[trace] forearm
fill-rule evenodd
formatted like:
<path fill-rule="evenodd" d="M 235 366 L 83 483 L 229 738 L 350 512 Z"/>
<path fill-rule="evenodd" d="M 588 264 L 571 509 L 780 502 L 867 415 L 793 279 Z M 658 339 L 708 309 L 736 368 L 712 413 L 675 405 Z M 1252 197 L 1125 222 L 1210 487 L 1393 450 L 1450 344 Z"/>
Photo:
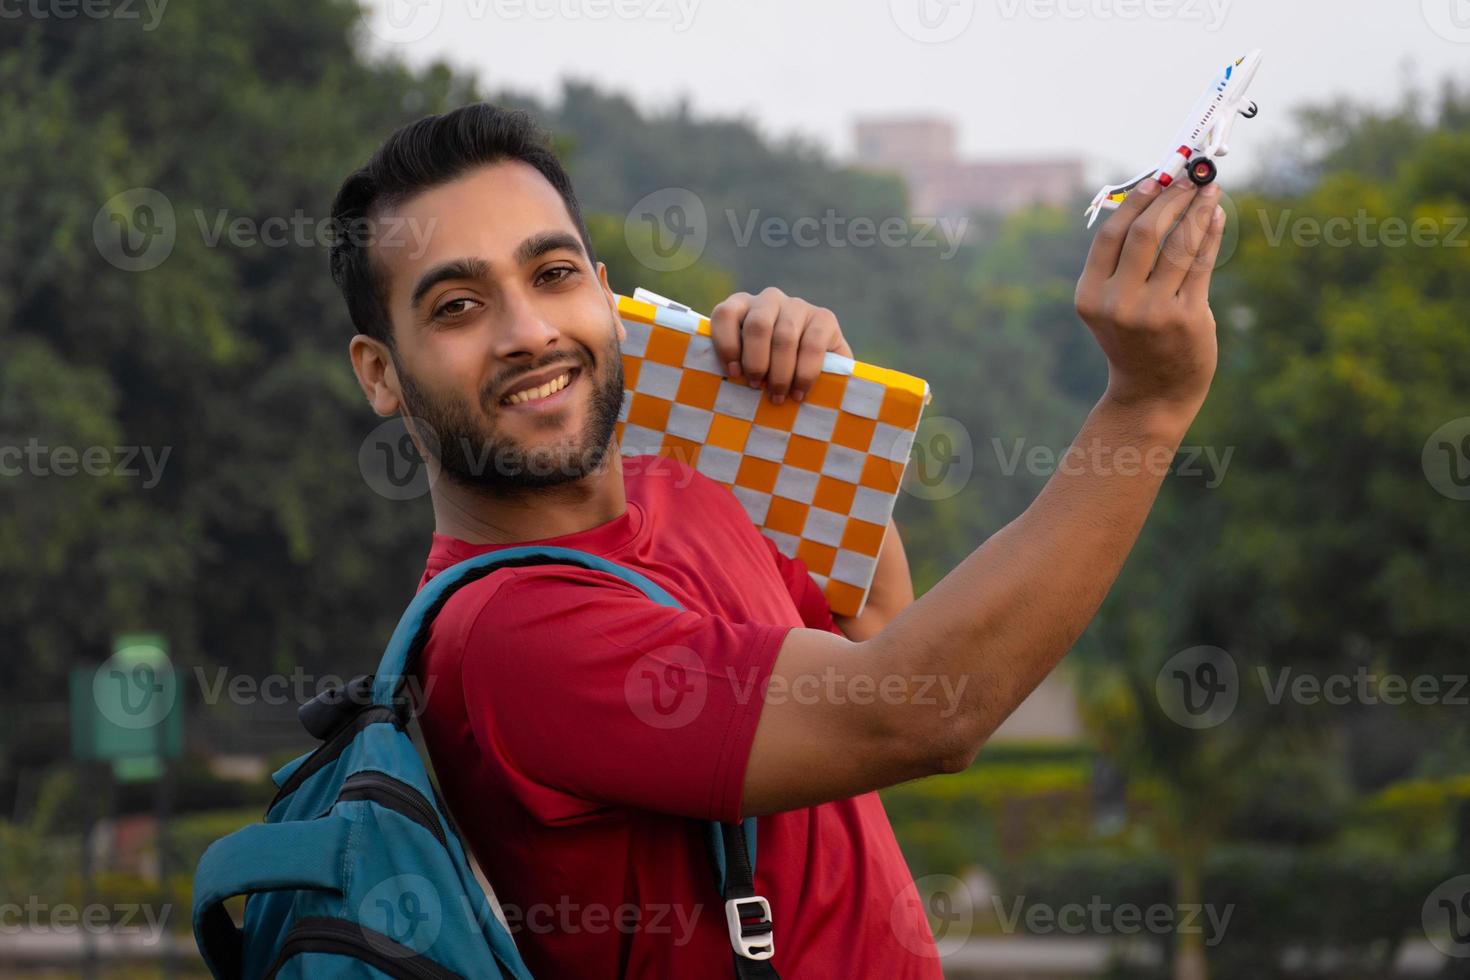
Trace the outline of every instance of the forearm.
<path fill-rule="evenodd" d="M 915 601 L 910 568 L 895 520 L 890 520 L 880 550 L 869 594 L 862 612 L 858 617 L 834 616 L 834 622 L 850 640 L 861 641 L 874 637 L 898 614 Z"/>
<path fill-rule="evenodd" d="M 1158 182 L 1143 181 L 1096 236 L 1077 289 L 1077 310 L 1109 360 L 1109 387 L 1035 503 L 870 639 L 854 642 L 827 631 L 793 629 L 785 636 L 770 678 L 788 684 L 843 675 L 882 696 L 768 700 L 762 709 L 747 767 L 743 808 L 747 814 L 761 814 L 846 797 L 928 774 L 965 768 L 988 737 L 1068 651 L 1097 610 L 1135 542 L 1180 442 L 1205 397 L 1217 358 L 1214 320 L 1207 293 L 1225 227 L 1217 193 L 1180 180 L 1162 193 Z"/>
<path fill-rule="evenodd" d="M 922 684 L 925 678 L 946 678 L 960 694 L 958 705 L 906 705 L 906 716 L 957 753 L 973 755 L 994 730 L 1057 664 L 1092 618 L 1116 578 L 1141 529 L 1192 413 L 1165 412 L 1123 405 L 1106 395 L 1097 405 L 1041 494 L 1021 516 L 988 540 L 928 592 L 896 617 L 870 644 L 885 666 Z M 945 720 L 930 717 L 947 708 Z"/>

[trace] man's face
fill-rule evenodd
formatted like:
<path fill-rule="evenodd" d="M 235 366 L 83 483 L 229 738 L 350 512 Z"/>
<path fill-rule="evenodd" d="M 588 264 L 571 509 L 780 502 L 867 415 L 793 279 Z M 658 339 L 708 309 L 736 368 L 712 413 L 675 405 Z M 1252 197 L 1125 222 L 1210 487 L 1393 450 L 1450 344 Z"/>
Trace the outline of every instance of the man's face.
<path fill-rule="evenodd" d="M 450 183 L 415 196 L 379 218 L 384 241 L 374 245 L 374 259 L 386 277 L 402 406 L 448 477 L 464 485 L 501 495 L 565 484 L 596 470 L 607 453 L 624 392 L 620 342 L 624 335 L 602 265 L 593 269 L 566 206 L 552 185 L 527 163 L 508 161 L 479 168 Z M 393 246 L 386 231 L 394 226 L 423 230 Z"/>

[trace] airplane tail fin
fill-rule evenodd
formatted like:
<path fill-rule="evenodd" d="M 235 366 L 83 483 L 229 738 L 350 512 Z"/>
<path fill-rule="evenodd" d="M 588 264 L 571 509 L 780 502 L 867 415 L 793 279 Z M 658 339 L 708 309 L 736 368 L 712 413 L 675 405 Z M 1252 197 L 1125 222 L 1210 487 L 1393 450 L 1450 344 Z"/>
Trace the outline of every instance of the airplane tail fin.
<path fill-rule="evenodd" d="M 1156 175 L 1159 170 L 1148 170 L 1126 183 L 1106 186 L 1100 190 L 1083 214 L 1089 218 L 1087 227 L 1091 228 L 1103 210 L 1114 210 L 1126 200 L 1128 193 L 1144 180 Z"/>

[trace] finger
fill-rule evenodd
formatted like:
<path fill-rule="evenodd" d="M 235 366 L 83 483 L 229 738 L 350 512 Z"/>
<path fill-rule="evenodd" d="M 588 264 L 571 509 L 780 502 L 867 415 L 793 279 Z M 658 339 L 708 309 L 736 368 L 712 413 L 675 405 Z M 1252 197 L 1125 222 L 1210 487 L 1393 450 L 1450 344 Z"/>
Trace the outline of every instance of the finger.
<path fill-rule="evenodd" d="M 716 354 L 730 377 L 738 379 L 740 375 L 741 345 L 741 335 L 740 326 L 754 298 L 748 293 L 741 292 L 734 294 L 716 306 L 710 314 L 711 336 Z"/>
<path fill-rule="evenodd" d="M 1217 204 L 1205 240 L 1179 290 L 1179 296 L 1187 305 L 1207 304 L 1210 284 L 1223 240 L 1227 213 Z"/>
<path fill-rule="evenodd" d="M 1198 189 L 1188 179 L 1176 182 L 1142 211 L 1130 227 L 1114 278 L 1124 280 L 1126 284 L 1142 284 L 1151 272 L 1157 259 L 1159 247 L 1182 214 L 1196 195 Z"/>
<path fill-rule="evenodd" d="M 1116 211 L 1103 225 L 1095 237 L 1084 266 L 1083 277 L 1101 280 L 1111 277 L 1115 272 L 1129 229 L 1136 218 L 1157 195 L 1160 186 L 1156 180 L 1151 178 L 1141 183 L 1129 193 Z"/>
<path fill-rule="evenodd" d="M 813 308 L 802 300 L 791 300 L 783 305 L 772 334 L 770 349 L 770 361 L 765 380 L 766 389 L 775 404 L 782 404 L 792 385 L 796 369 L 801 338 L 808 328 Z"/>
<path fill-rule="evenodd" d="M 769 368 L 772 337 L 785 295 L 776 290 L 769 288 L 754 298 L 740 325 L 741 355 L 740 361 L 742 372 L 752 387 L 759 387 L 764 380 Z"/>
<path fill-rule="evenodd" d="M 1210 184 L 1197 194 L 1175 229 L 1169 234 L 1148 281 L 1151 286 L 1156 286 L 1169 295 L 1176 294 L 1193 266 L 1194 261 L 1206 239 L 1220 195 L 1219 184 Z"/>
<path fill-rule="evenodd" d="M 818 307 L 814 311 L 802 336 L 798 352 L 795 372 L 790 393 L 791 397 L 799 401 L 805 397 L 820 375 L 826 352 L 847 350 L 835 314 L 825 308 Z"/>

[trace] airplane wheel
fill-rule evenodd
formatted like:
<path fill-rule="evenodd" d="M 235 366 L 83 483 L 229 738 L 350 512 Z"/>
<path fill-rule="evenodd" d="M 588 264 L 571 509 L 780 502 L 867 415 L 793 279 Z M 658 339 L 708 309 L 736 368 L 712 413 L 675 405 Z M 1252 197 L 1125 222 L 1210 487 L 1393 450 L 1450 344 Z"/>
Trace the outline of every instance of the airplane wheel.
<path fill-rule="evenodd" d="M 1206 157 L 1200 157 L 1190 162 L 1188 169 L 1188 175 L 1192 182 L 1198 186 L 1202 186 L 1212 183 L 1218 175 L 1218 170 L 1214 161 Z"/>

